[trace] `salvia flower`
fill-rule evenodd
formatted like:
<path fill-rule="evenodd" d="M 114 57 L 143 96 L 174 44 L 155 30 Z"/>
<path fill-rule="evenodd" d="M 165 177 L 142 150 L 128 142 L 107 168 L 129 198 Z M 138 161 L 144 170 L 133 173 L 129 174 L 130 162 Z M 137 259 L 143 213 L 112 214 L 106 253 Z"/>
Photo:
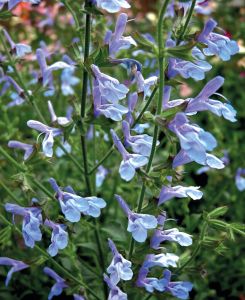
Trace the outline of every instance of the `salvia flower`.
<path fill-rule="evenodd" d="M 109 267 L 107 269 L 108 274 L 110 274 L 110 281 L 115 285 L 121 280 L 123 280 L 127 281 L 132 279 L 133 275 L 133 273 L 131 269 L 132 265 L 132 263 L 124 258 L 118 251 L 115 245 L 112 240 L 109 239 L 108 243 L 111 250 L 113 254 L 113 258 L 111 263 Z"/>
<path fill-rule="evenodd" d="M 107 284 L 110 290 L 109 297 L 108 295 L 108 300 L 127 300 L 128 298 L 126 293 L 122 292 L 120 288 L 114 284 L 106 274 L 104 274 L 104 280 Z"/>
<path fill-rule="evenodd" d="M 68 244 L 68 233 L 65 231 L 66 227 L 66 226 L 62 224 L 58 224 L 46 219 L 44 223 L 44 225 L 51 228 L 52 230 L 51 243 L 47 251 L 52 257 L 57 255 L 59 249 L 61 250 L 66 248 Z"/>
<path fill-rule="evenodd" d="M 52 84 L 53 81 L 52 72 L 58 70 L 66 68 L 74 68 L 74 66 L 72 66 L 62 61 L 55 62 L 55 63 L 49 66 L 47 64 L 45 55 L 44 51 L 40 48 L 39 47 L 36 51 L 36 56 L 40 67 L 43 84 L 43 86 L 48 86 L 46 85 Z"/>
<path fill-rule="evenodd" d="M 3 28 L 3 32 L 10 46 L 11 50 L 17 57 L 21 58 L 32 51 L 32 48 L 28 45 L 20 43 L 14 43 L 7 31 L 4 29 Z"/>
<path fill-rule="evenodd" d="M 151 87 L 157 84 L 158 78 L 157 76 L 152 76 L 146 79 L 145 79 L 140 71 L 136 71 L 135 75 L 135 79 L 137 86 L 138 92 L 141 93 L 143 92 L 144 94 L 144 98 L 148 95 Z"/>
<path fill-rule="evenodd" d="M 224 166 L 223 162 L 213 155 L 206 152 L 207 151 L 211 151 L 217 146 L 217 142 L 213 135 L 205 131 L 195 124 L 191 124 L 187 117 L 184 113 L 177 113 L 174 119 L 169 123 L 168 128 L 177 135 L 180 141 L 181 146 L 181 150 L 174 159 L 173 164 L 174 168 L 180 165 L 188 163 L 194 161 L 200 164 L 209 166 L 212 168 L 222 169 Z"/>
<path fill-rule="evenodd" d="M 126 116 L 126 119 L 129 124 L 132 125 L 134 122 L 133 112 L 134 112 L 137 102 L 138 98 L 138 96 L 137 92 L 133 92 L 135 93 L 129 94 L 128 101 L 128 112 Z"/>
<path fill-rule="evenodd" d="M 179 258 L 178 256 L 172 253 L 165 253 L 167 254 L 162 253 L 157 255 L 151 254 L 147 255 L 145 260 L 143 266 L 147 268 L 151 268 L 156 266 L 164 268 L 167 267 L 171 266 L 173 267 L 177 267 L 177 265 L 176 263 L 178 262 Z"/>
<path fill-rule="evenodd" d="M 48 101 L 48 108 L 50 115 L 52 124 L 53 123 L 58 123 L 58 125 L 63 126 L 67 126 L 70 122 L 71 120 L 66 117 L 57 117 L 57 115 L 56 115 L 51 101 Z"/>
<path fill-rule="evenodd" d="M 28 127 L 32 128 L 42 133 L 43 134 L 45 134 L 45 136 L 42 142 L 42 146 L 43 152 L 47 157 L 51 157 L 53 156 L 53 152 L 54 138 L 60 135 L 62 135 L 63 132 L 62 129 L 51 127 L 44 124 L 38 121 L 34 120 L 29 120 L 27 123 Z"/>
<path fill-rule="evenodd" d="M 119 173 L 122 179 L 126 181 L 130 181 L 134 176 L 136 171 L 135 170 L 147 164 L 148 160 L 148 158 L 142 155 L 138 154 L 132 154 L 128 152 L 127 151 L 123 145 L 113 129 L 110 130 L 113 139 L 114 145 L 115 145 L 122 156 L 123 160 L 122 161 L 119 168 Z"/>
<path fill-rule="evenodd" d="M 167 282 L 164 277 L 160 279 L 153 277 L 147 277 L 147 276 L 149 272 L 149 268 L 142 266 L 139 271 L 138 276 L 136 283 L 137 287 L 144 287 L 149 293 L 153 293 L 155 290 L 159 292 L 164 292 L 167 284 Z"/>
<path fill-rule="evenodd" d="M 129 3 L 125 0 L 110 0 L 112 1 L 104 0 L 95 0 L 96 2 L 97 7 L 105 10 L 109 12 L 110 13 L 115 13 L 119 11 L 120 11 L 121 8 L 130 8 L 130 7 Z"/>
<path fill-rule="evenodd" d="M 6 279 L 5 284 L 7 287 L 11 279 L 14 272 L 16 272 L 20 271 L 29 267 L 30 266 L 24 263 L 24 262 L 13 259 L 6 257 L 0 257 L 0 265 L 12 266 L 8 273 Z"/>
<path fill-rule="evenodd" d="M 93 74 L 95 78 L 95 88 L 98 88 L 101 99 L 101 104 L 109 102 L 115 104 L 117 104 L 119 100 L 121 100 L 125 98 L 129 90 L 124 84 L 120 84 L 118 80 L 112 77 L 101 72 L 97 66 L 91 64 L 91 68 L 93 72 Z"/>
<path fill-rule="evenodd" d="M 190 197 L 190 198 L 194 200 L 201 199 L 203 195 L 204 194 L 200 191 L 199 190 L 200 187 L 188 186 L 190 187 L 176 186 L 173 187 L 169 186 L 163 186 L 160 193 L 158 205 L 160 205 L 171 199 L 175 197 L 180 198 Z"/>
<path fill-rule="evenodd" d="M 74 95 L 75 92 L 73 86 L 77 85 L 80 81 L 80 79 L 74 75 L 75 68 L 66 68 L 62 71 L 61 76 L 61 88 L 62 94 L 66 96 L 70 95 Z"/>
<path fill-rule="evenodd" d="M 216 93 L 217 90 L 222 86 L 224 82 L 224 78 L 220 76 L 217 76 L 207 83 L 200 93 L 194 98 L 192 98 L 188 99 L 188 103 L 187 107 L 185 111 L 187 113 L 195 113 L 199 111 L 203 111 L 208 110 L 215 114 L 215 115 L 222 116 L 226 119 L 232 122 L 236 122 L 236 110 L 228 103 L 223 103 L 220 101 L 211 99 L 210 96 Z M 218 95 L 223 96 L 219 94 L 215 94 Z"/>
<path fill-rule="evenodd" d="M 212 19 L 209 19 L 206 23 L 202 31 L 199 35 L 197 41 L 203 43 L 209 47 L 203 49 L 204 54 L 208 56 L 216 55 L 220 57 L 222 61 L 226 61 L 230 60 L 231 56 L 239 52 L 239 48 L 236 42 L 237 41 L 231 40 L 227 37 L 213 32 L 214 28 L 217 26 L 217 22 Z"/>
<path fill-rule="evenodd" d="M 73 296 L 74 300 L 84 300 L 86 299 L 82 296 L 77 294 L 73 294 Z"/>
<path fill-rule="evenodd" d="M 239 191 L 241 191 L 245 190 L 245 169 L 243 168 L 238 168 L 236 173 L 235 180 L 236 185 Z"/>
<path fill-rule="evenodd" d="M 176 228 L 166 230 L 156 229 L 151 239 L 151 248 L 156 249 L 160 249 L 160 245 L 161 243 L 166 241 L 177 242 L 179 245 L 184 246 L 189 246 L 192 244 L 192 240 L 191 235 L 187 234 L 188 233 L 181 232 Z"/>
<path fill-rule="evenodd" d="M 147 232 L 148 230 L 156 228 L 157 224 L 157 220 L 154 216 L 147 214 L 141 214 L 132 212 L 124 200 L 119 195 L 115 195 L 116 199 L 126 215 L 128 219 L 128 224 L 127 231 L 132 233 L 132 236 L 137 242 L 142 243 L 147 239 Z"/>
<path fill-rule="evenodd" d="M 119 50 L 123 49 L 127 49 L 132 45 L 138 46 L 137 45 L 134 39 L 130 36 L 124 37 L 123 34 L 125 30 L 128 18 L 127 14 L 123 13 L 118 16 L 115 28 L 115 32 L 113 34 L 111 31 L 107 31 L 105 38 L 105 44 L 109 44 L 109 54 L 112 58 L 116 55 Z"/>
<path fill-rule="evenodd" d="M 94 197 L 95 196 L 89 197 L 83 197 L 76 195 L 74 191 L 71 187 L 67 187 L 63 192 L 52 177 L 49 181 L 52 187 L 57 194 L 57 198 L 60 204 L 63 213 L 68 221 L 73 222 L 77 222 L 81 219 L 81 214 L 88 215 L 96 218 L 100 216 L 102 207 L 103 209 L 106 205 L 106 202 L 102 198 Z"/>
<path fill-rule="evenodd" d="M 35 242 L 37 241 L 41 241 L 42 237 L 42 234 L 40 228 L 42 221 L 41 209 L 33 207 L 22 207 L 18 205 L 9 203 L 5 203 L 5 210 L 13 214 L 13 218 L 15 215 L 19 215 L 23 217 L 22 230 L 23 236 L 25 243 L 25 245 L 31 248 L 35 247 Z"/>
<path fill-rule="evenodd" d="M 12 140 L 8 142 L 8 147 L 13 148 L 20 149 L 24 151 L 24 161 L 25 161 L 32 155 L 35 150 L 35 147 L 32 145 L 28 144 L 13 140 Z"/>
<path fill-rule="evenodd" d="M 134 153 L 140 154 L 144 156 L 149 157 L 151 152 L 152 145 L 153 139 L 152 137 L 146 134 L 132 136 L 130 133 L 130 127 L 128 122 L 127 121 L 123 121 L 122 124 L 122 128 L 124 136 L 124 141 L 126 146 L 130 146 L 132 149 Z"/>
<path fill-rule="evenodd" d="M 179 74 L 181 76 L 186 79 L 191 78 L 192 78 L 197 81 L 202 80 L 205 78 L 205 73 L 211 70 L 212 67 L 208 62 L 204 61 L 205 57 L 200 50 L 196 47 L 194 47 L 192 51 L 192 55 L 194 59 L 194 62 L 186 61 L 181 59 L 175 58 L 171 58 L 169 61 L 168 73 L 168 77 L 170 78 L 174 77 Z"/>
<path fill-rule="evenodd" d="M 52 287 L 50 292 L 48 296 L 48 300 L 51 300 L 54 296 L 58 296 L 64 291 L 62 290 L 68 287 L 68 286 L 65 282 L 65 280 L 58 275 L 55 271 L 48 267 L 45 267 L 43 270 L 45 274 L 49 276 L 55 280 L 56 282 Z"/>
<path fill-rule="evenodd" d="M 101 165 L 100 165 L 97 170 L 96 175 L 96 187 L 99 187 L 97 188 L 101 187 L 109 171 Z"/>
<path fill-rule="evenodd" d="M 193 287 L 192 283 L 184 281 L 175 282 L 171 282 L 171 273 L 169 270 L 165 270 L 163 274 L 164 276 L 162 277 L 166 280 L 167 284 L 165 291 L 168 292 L 172 293 L 171 294 L 179 299 L 188 299 L 189 297 L 189 293 L 192 289 Z"/>

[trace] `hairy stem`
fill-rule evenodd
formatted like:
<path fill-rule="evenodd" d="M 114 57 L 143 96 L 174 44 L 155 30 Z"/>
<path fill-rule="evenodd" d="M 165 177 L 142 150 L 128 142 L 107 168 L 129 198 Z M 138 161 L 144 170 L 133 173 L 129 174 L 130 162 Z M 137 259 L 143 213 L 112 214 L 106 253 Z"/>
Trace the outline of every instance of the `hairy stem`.
<path fill-rule="evenodd" d="M 177 45 L 181 42 L 185 34 L 190 21 L 196 4 L 196 0 L 192 0 L 191 8 L 190 9 L 187 16 L 185 23 L 181 32 L 177 40 Z"/>
<path fill-rule="evenodd" d="M 164 93 L 165 76 L 164 72 L 165 64 L 165 56 L 164 49 L 165 45 L 163 27 L 163 22 L 165 13 L 170 0 L 166 0 L 163 4 L 160 11 L 157 29 L 158 45 L 158 50 L 159 78 L 159 91 L 157 104 L 156 115 L 160 114 L 162 110 L 162 101 Z M 148 163 L 146 169 L 147 174 L 150 172 L 154 157 L 156 150 L 157 141 L 158 139 L 159 129 L 157 124 L 155 124 L 151 151 Z M 143 182 L 142 185 L 139 199 L 137 209 L 137 213 L 140 213 L 143 205 L 144 195 L 145 195 L 146 187 L 145 182 Z M 133 254 L 134 250 L 134 244 L 131 240 L 128 258 L 130 260 Z"/>

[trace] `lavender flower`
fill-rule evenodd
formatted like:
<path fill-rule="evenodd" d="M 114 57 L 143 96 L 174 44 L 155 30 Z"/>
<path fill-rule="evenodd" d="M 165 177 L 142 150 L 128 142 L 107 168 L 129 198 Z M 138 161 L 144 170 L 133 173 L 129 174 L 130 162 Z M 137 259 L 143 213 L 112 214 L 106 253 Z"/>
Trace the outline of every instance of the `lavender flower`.
<path fill-rule="evenodd" d="M 180 198 L 190 197 L 190 198 L 194 200 L 201 199 L 203 195 L 204 194 L 200 191 L 199 190 L 200 187 L 196 187 L 192 186 L 188 187 L 178 186 L 173 187 L 169 186 L 163 186 L 160 193 L 158 205 L 160 205 L 171 199 L 175 197 Z"/>
<path fill-rule="evenodd" d="M 147 214 L 141 214 L 132 212 L 126 203 L 119 195 L 115 195 L 116 199 L 126 215 L 128 219 L 128 224 L 127 231 L 132 233 L 132 236 L 137 242 L 144 243 L 147 237 L 147 230 L 152 229 L 156 228 L 157 224 L 157 220 L 154 216 Z"/>
<path fill-rule="evenodd" d="M 126 294 L 120 290 L 121 289 L 114 284 L 113 284 L 109 277 L 105 274 L 104 275 L 104 280 L 107 284 L 110 290 L 110 291 L 109 295 L 108 300 L 126 300 L 128 299 L 127 294 Z"/>
<path fill-rule="evenodd" d="M 192 78 L 197 81 L 202 80 L 205 78 L 205 73 L 211 70 L 212 66 L 207 62 L 204 59 L 205 57 L 200 50 L 196 47 L 194 47 L 192 51 L 192 55 L 195 60 L 193 62 L 182 60 L 183 59 L 172 58 L 169 60 L 168 75 L 169 78 L 172 78 L 179 74 L 181 76 L 186 79 L 191 78 Z"/>
<path fill-rule="evenodd" d="M 43 84 L 44 87 L 51 84 L 51 86 L 53 81 L 52 72 L 60 69 L 69 68 L 74 68 L 74 67 L 62 61 L 59 61 L 49 66 L 47 64 L 45 54 L 41 48 L 38 48 L 36 51 L 36 55 L 41 71 L 42 78 Z"/>
<path fill-rule="evenodd" d="M 109 267 L 108 266 L 107 271 L 110 275 L 110 280 L 112 284 L 116 285 L 121 279 L 127 281 L 132 279 L 133 275 L 133 273 L 131 269 L 132 263 L 124 258 L 118 251 L 115 245 L 112 240 L 109 239 L 108 242 L 110 248 L 113 254 L 113 258 L 111 263 Z"/>
<path fill-rule="evenodd" d="M 138 97 L 138 96 L 137 92 L 133 92 L 135 93 L 129 94 L 128 101 L 128 112 L 126 116 L 127 123 L 128 122 L 131 126 L 134 122 L 133 113 L 135 109 L 137 103 Z"/>
<path fill-rule="evenodd" d="M 48 109 L 50 114 L 51 120 L 52 123 L 56 123 L 61 126 L 65 126 L 64 127 L 70 124 L 71 122 L 71 120 L 66 117 L 57 117 L 57 115 L 56 115 L 51 101 L 48 101 Z"/>
<path fill-rule="evenodd" d="M 66 68 L 62 71 L 61 76 L 61 88 L 62 94 L 66 96 L 70 95 L 74 95 L 75 92 L 74 91 L 73 86 L 77 85 L 80 81 L 80 79 L 74 75 L 75 68 Z"/>
<path fill-rule="evenodd" d="M 197 41 L 205 44 L 209 47 L 203 49 L 204 54 L 208 56 L 215 55 L 220 56 L 221 60 L 226 61 L 230 60 L 231 56 L 239 52 L 239 48 L 237 44 L 234 40 L 231 40 L 227 37 L 213 32 L 214 28 L 217 26 L 217 22 L 212 19 L 209 19 L 206 23 L 202 31 L 198 37 Z"/>
<path fill-rule="evenodd" d="M 57 197 L 61 207 L 61 209 L 67 220 L 71 222 L 78 222 L 81 217 L 81 213 L 91 216 L 96 218 L 100 216 L 102 207 L 103 209 L 106 205 L 106 202 L 102 198 L 94 197 L 86 197 L 86 198 L 76 195 L 74 191 L 71 187 L 67 187 L 63 192 L 52 177 L 49 181 L 52 187 L 55 191 L 57 193 Z"/>
<path fill-rule="evenodd" d="M 224 78 L 220 76 L 217 76 L 207 83 L 200 93 L 199 93 L 197 97 L 188 99 L 188 103 L 187 107 L 185 111 L 187 113 L 195 113 L 199 111 L 203 111 L 208 110 L 215 114 L 219 116 L 223 116 L 226 119 L 232 122 L 236 121 L 235 115 L 236 117 L 236 110 L 229 104 L 220 102 L 220 101 L 215 100 L 208 98 L 213 94 L 222 86 L 224 82 Z M 215 94 L 218 95 L 223 96 L 219 94 Z"/>
<path fill-rule="evenodd" d="M 138 154 L 131 154 L 127 152 L 120 140 L 114 131 L 114 130 L 111 129 L 111 134 L 113 139 L 114 145 L 115 145 L 122 156 L 123 159 L 120 165 L 119 169 L 119 173 L 122 179 L 129 181 L 133 178 L 135 174 L 135 170 L 147 164 L 148 160 L 148 158 L 142 155 Z"/>
<path fill-rule="evenodd" d="M 126 146 L 130 146 L 132 148 L 133 152 L 139 154 L 143 156 L 149 157 L 151 152 L 152 145 L 153 139 L 152 137 L 146 134 L 139 135 L 133 136 L 130 133 L 130 129 L 129 124 L 125 121 L 123 121 L 122 124 L 122 128 L 125 140 L 125 144 Z M 158 141 L 157 146 L 159 143 Z"/>
<path fill-rule="evenodd" d="M 124 37 L 123 34 L 125 30 L 127 22 L 128 17 L 127 14 L 123 13 L 118 16 L 115 28 L 115 32 L 113 34 L 110 30 L 106 32 L 105 43 L 109 45 L 109 56 L 114 57 L 117 53 L 119 51 L 122 49 L 126 49 L 130 48 L 131 45 L 137 46 L 137 45 L 134 39 L 130 36 Z"/>
<path fill-rule="evenodd" d="M 77 294 L 73 294 L 74 300 L 84 300 L 86 299 L 82 296 Z"/>
<path fill-rule="evenodd" d="M 6 257 L 0 257 L 0 265 L 12 266 L 12 267 L 9 271 L 6 278 L 5 285 L 5 286 L 9 286 L 8 285 L 11 279 L 14 272 L 16 272 L 20 271 L 29 267 L 30 266 L 24 263 L 24 262 L 13 259 Z"/>
<path fill-rule="evenodd" d="M 44 223 L 44 225 L 50 227 L 52 230 L 51 243 L 47 251 L 52 257 L 57 255 L 59 249 L 61 250 L 66 248 L 68 244 L 68 233 L 65 231 L 66 227 L 66 226 L 62 224 L 58 224 L 46 219 Z"/>
<path fill-rule="evenodd" d="M 167 281 L 163 278 L 159 279 L 154 277 L 147 277 L 147 276 L 149 272 L 149 268 L 142 266 L 139 271 L 137 281 L 136 283 L 137 287 L 144 287 L 149 293 L 153 293 L 154 291 L 155 290 L 161 292 L 165 291 L 166 285 L 167 285 Z"/>
<path fill-rule="evenodd" d="M 146 79 L 145 79 L 140 71 L 136 71 L 135 74 L 135 79 L 137 86 L 138 91 L 139 93 L 143 92 L 144 94 L 144 98 L 148 95 L 151 87 L 152 86 L 157 84 L 158 78 L 157 76 L 152 76 Z"/>
<path fill-rule="evenodd" d="M 10 46 L 12 52 L 15 53 L 18 58 L 21 58 L 26 55 L 26 54 L 31 53 L 32 49 L 29 45 L 27 45 L 19 43 L 14 43 L 7 31 L 4 29 L 3 28 L 3 32 Z"/>
<path fill-rule="evenodd" d="M 191 235 L 187 234 L 188 233 L 181 232 L 176 228 L 166 230 L 156 229 L 151 239 L 151 248 L 156 249 L 156 250 L 160 248 L 160 244 L 165 241 L 169 241 L 176 242 L 180 245 L 183 246 L 189 246 L 192 244 L 192 240 Z"/>
<path fill-rule="evenodd" d="M 95 0 L 96 2 L 97 7 L 105 10 L 109 12 L 110 13 L 115 13 L 119 11 L 120 11 L 121 8 L 130 8 L 130 6 L 126 0 L 110 0 L 112 1 L 104 0 Z"/>
<path fill-rule="evenodd" d="M 213 155 L 206 153 L 206 151 L 212 151 L 217 145 L 216 139 L 208 132 L 206 132 L 198 126 L 190 123 L 188 119 L 184 113 L 177 113 L 174 119 L 169 123 L 168 128 L 177 135 L 180 141 L 181 146 L 181 150 L 176 156 L 173 162 L 173 166 L 174 168 L 182 164 L 185 164 L 194 161 L 198 163 L 203 165 L 207 165 L 213 168 L 221 169 L 224 168 L 223 162 Z"/>
<path fill-rule="evenodd" d="M 35 151 L 35 147 L 32 145 L 28 144 L 13 140 L 12 140 L 8 142 L 8 147 L 13 148 L 15 148 L 23 150 L 25 152 L 24 155 L 24 161 L 25 161 L 29 158 L 30 158 L 34 151 Z"/>
<path fill-rule="evenodd" d="M 97 188 L 101 187 L 108 173 L 108 170 L 101 165 L 100 165 L 97 170 L 96 175 L 96 187 L 99 187 Z"/>
<path fill-rule="evenodd" d="M 52 157 L 53 155 L 53 151 L 54 137 L 61 135 L 63 132 L 61 129 L 57 128 L 50 127 L 38 121 L 33 120 L 29 120 L 27 123 L 28 127 L 32 128 L 40 132 L 42 133 L 40 134 L 45 134 L 45 136 L 42 142 L 42 146 L 43 152 L 47 157 Z"/>
<path fill-rule="evenodd" d="M 45 274 L 49 276 L 55 280 L 56 282 L 52 287 L 50 292 L 48 296 L 48 300 L 51 300 L 54 296 L 58 296 L 64 291 L 62 290 L 68 287 L 68 286 L 65 282 L 65 280 L 58 275 L 55 271 L 48 267 L 45 267 L 43 270 Z"/>
<path fill-rule="evenodd" d="M 245 190 L 245 169 L 243 168 L 238 168 L 236 173 L 235 180 L 236 185 L 239 191 L 241 191 Z"/>
<path fill-rule="evenodd" d="M 103 104 L 109 102 L 115 104 L 117 104 L 119 100 L 121 100 L 125 98 L 129 90 L 124 84 L 120 84 L 118 80 L 101 72 L 100 71 L 98 67 L 94 65 L 90 65 L 93 72 L 94 77 L 95 75 L 94 88 L 98 88 L 98 93 L 94 93 L 97 97 L 101 97 L 101 103 Z"/>
<path fill-rule="evenodd" d="M 35 245 L 35 241 L 41 241 L 42 237 L 42 234 L 40 228 L 42 221 L 41 209 L 33 207 L 22 207 L 18 205 L 14 204 L 7 203 L 5 206 L 6 211 L 12 213 L 14 218 L 15 215 L 19 215 L 23 217 L 22 230 L 23 236 L 26 246 L 33 248 Z"/>
<path fill-rule="evenodd" d="M 179 299 L 188 299 L 189 297 L 189 293 L 192 289 L 193 285 L 189 282 L 185 282 L 181 281 L 177 282 L 170 282 L 171 278 L 171 273 L 169 270 L 165 270 L 163 274 L 165 276 L 163 277 L 167 282 L 166 291 L 170 292 L 171 294 Z"/>
<path fill-rule="evenodd" d="M 171 266 L 173 267 L 177 267 L 177 265 L 176 263 L 178 262 L 179 258 L 178 256 L 172 253 L 165 253 L 167 254 L 162 253 L 160 254 L 155 255 L 153 254 L 147 255 L 143 265 L 146 268 L 151 268 L 157 266 L 164 268 L 167 267 Z"/>

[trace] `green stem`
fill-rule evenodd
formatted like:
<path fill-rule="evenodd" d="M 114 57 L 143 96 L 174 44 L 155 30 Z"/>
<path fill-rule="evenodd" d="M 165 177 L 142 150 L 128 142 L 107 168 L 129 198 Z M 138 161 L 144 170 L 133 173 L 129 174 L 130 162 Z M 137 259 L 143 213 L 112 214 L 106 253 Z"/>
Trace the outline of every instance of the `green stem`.
<path fill-rule="evenodd" d="M 49 197 L 52 199 L 56 200 L 56 199 L 52 193 L 48 190 L 47 190 L 45 186 L 44 186 L 38 181 L 32 177 L 30 177 L 34 184 L 41 190 Z"/>
<path fill-rule="evenodd" d="M 59 146 L 63 151 L 70 159 L 79 170 L 83 173 L 84 173 L 84 169 L 83 168 L 77 160 L 72 154 L 68 152 L 62 144 L 62 143 L 58 141 L 58 144 Z"/>
<path fill-rule="evenodd" d="M 22 172 L 26 172 L 27 170 L 26 168 L 22 166 L 11 157 L 0 145 L 0 153 L 11 163 L 20 171 Z"/>
<path fill-rule="evenodd" d="M 88 290 L 96 299 L 100 299 L 96 293 L 91 289 L 80 279 L 79 279 L 73 275 L 66 269 L 57 262 L 51 257 L 48 254 L 48 253 L 37 245 L 34 246 L 34 247 L 39 253 L 52 262 L 56 269 L 63 273 L 68 278 L 74 282 L 82 286 L 83 288 Z M 17 231 L 19 235 L 23 235 L 22 234 L 21 230 L 14 225 L 9 221 L 2 215 L 0 213 L 0 218 L 1 218 L 3 222 L 7 224 L 13 228 Z"/>
<path fill-rule="evenodd" d="M 84 172 L 85 179 L 87 191 L 88 195 L 91 195 L 92 193 L 91 185 L 88 171 L 88 167 L 87 152 L 86 141 L 84 136 L 81 136 L 82 153 L 83 158 Z"/>
<path fill-rule="evenodd" d="M 157 30 L 158 42 L 158 47 L 159 55 L 158 53 L 159 73 L 159 92 L 158 96 L 157 107 L 155 115 L 159 115 L 162 110 L 162 101 L 164 93 L 165 76 L 164 72 L 165 64 L 165 55 L 164 50 L 165 44 L 164 40 L 163 23 L 164 17 L 168 4 L 170 0 L 166 0 L 163 4 L 160 11 Z M 156 151 L 159 129 L 157 124 L 155 124 L 151 151 L 148 163 L 146 169 L 147 174 L 150 172 L 154 157 Z M 137 213 L 140 213 L 143 205 L 144 195 L 145 195 L 146 187 L 145 182 L 143 182 L 142 185 L 137 209 Z M 131 240 L 128 259 L 129 258 L 130 261 L 134 251 L 134 244 L 132 241 L 132 237 Z"/>
<path fill-rule="evenodd" d="M 191 257 L 179 268 L 177 273 L 180 273 L 186 266 L 190 264 L 197 255 L 199 253 L 199 249 L 200 250 L 208 228 L 208 222 L 206 221 L 204 221 L 200 235 L 200 237 L 195 248 L 192 253 Z"/>
<path fill-rule="evenodd" d="M 103 164 L 105 160 L 106 161 L 108 159 L 113 152 L 115 148 L 114 147 L 113 145 L 109 150 L 96 165 L 90 170 L 88 174 L 90 175 L 95 171 L 97 170 L 99 166 Z"/>
<path fill-rule="evenodd" d="M 190 21 L 196 4 L 196 0 L 192 0 L 191 8 L 190 9 L 187 16 L 183 29 L 180 34 L 177 40 L 177 45 L 179 45 L 179 44 L 182 40 L 184 36 Z"/>
<path fill-rule="evenodd" d="M 1 181 L 0 180 L 0 184 L 5 190 L 13 200 L 17 203 L 22 206 L 21 200 L 20 202 L 19 199 L 11 192 L 13 191 L 9 191 L 11 190 Z"/>

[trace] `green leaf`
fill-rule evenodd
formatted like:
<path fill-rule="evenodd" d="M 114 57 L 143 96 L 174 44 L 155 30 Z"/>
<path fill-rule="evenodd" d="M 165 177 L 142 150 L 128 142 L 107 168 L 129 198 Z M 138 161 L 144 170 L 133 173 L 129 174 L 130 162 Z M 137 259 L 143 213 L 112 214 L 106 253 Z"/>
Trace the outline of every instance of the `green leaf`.
<path fill-rule="evenodd" d="M 132 36 L 138 44 L 144 47 L 148 48 L 148 50 L 151 50 L 151 53 L 153 49 L 153 52 L 157 53 L 157 48 L 155 44 L 151 42 L 136 31 L 132 33 Z"/>
<path fill-rule="evenodd" d="M 226 206 L 222 206 L 224 207 L 219 207 L 215 209 L 209 213 L 208 214 L 208 218 L 215 218 L 221 216 L 222 216 L 228 211 L 228 207 Z"/>
<path fill-rule="evenodd" d="M 5 20 L 10 18 L 14 15 L 9 11 L 2 11 L 4 12 L 0 12 L 0 20 Z"/>
<path fill-rule="evenodd" d="M 169 57 L 173 57 L 182 59 L 188 61 L 194 62 L 195 60 L 195 59 L 192 55 L 192 50 L 195 45 L 196 47 L 196 42 L 192 41 L 191 41 L 190 42 L 184 45 L 173 47 L 168 48 L 167 47 L 166 52 Z"/>

